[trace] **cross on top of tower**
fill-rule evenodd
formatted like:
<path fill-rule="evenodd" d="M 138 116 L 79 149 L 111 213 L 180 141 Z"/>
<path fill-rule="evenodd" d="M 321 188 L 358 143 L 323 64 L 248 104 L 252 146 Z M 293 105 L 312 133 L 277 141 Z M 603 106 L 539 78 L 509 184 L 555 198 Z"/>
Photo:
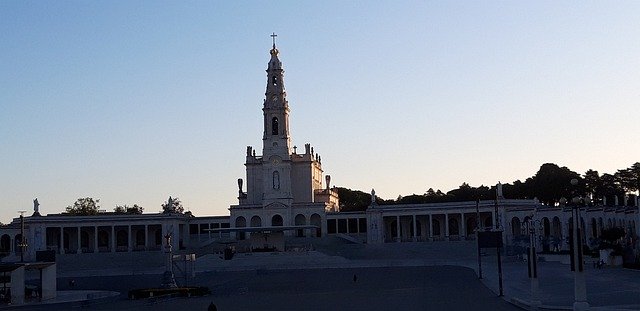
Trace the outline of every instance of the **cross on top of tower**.
<path fill-rule="evenodd" d="M 272 37 L 273 45 L 274 50 L 276 46 L 276 41 L 277 33 L 276 35 L 274 31 L 270 36 Z"/>

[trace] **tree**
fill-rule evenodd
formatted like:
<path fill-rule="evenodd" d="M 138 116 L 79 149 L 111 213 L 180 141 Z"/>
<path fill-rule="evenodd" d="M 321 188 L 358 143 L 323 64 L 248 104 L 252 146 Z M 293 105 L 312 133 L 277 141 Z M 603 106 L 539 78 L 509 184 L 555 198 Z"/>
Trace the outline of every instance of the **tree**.
<path fill-rule="evenodd" d="M 545 163 L 540 168 L 532 180 L 533 184 L 534 194 L 540 201 L 548 205 L 553 205 L 563 197 L 570 198 L 574 195 L 582 194 L 584 191 L 584 182 L 580 182 L 582 179 L 579 174 L 570 170 L 566 167 L 559 167 L 558 165 L 551 163 Z M 579 180 L 579 182 L 575 189 L 570 182 L 574 178 Z"/>
<path fill-rule="evenodd" d="M 352 211 L 364 211 L 371 203 L 371 195 L 362 191 L 347 189 L 349 188 L 336 187 L 335 189 L 338 193 L 340 200 L 341 211 L 347 212 Z"/>
<path fill-rule="evenodd" d="M 598 171 L 593 170 L 589 169 L 589 170 L 585 172 L 584 176 L 585 188 L 586 191 L 594 195 L 594 196 L 598 196 L 602 190 L 602 182 L 599 174 Z"/>
<path fill-rule="evenodd" d="M 611 174 L 606 173 L 601 175 L 602 189 L 601 195 L 605 197 L 610 198 L 616 196 L 624 195 L 624 191 L 620 184 L 620 183 L 617 177 Z M 609 201 L 606 205 L 613 205 L 615 202 Z"/>
<path fill-rule="evenodd" d="M 463 184 L 457 189 L 452 190 L 446 193 L 447 196 L 450 197 L 450 201 L 475 201 L 477 198 L 477 189 L 472 187 L 464 181 Z"/>
<path fill-rule="evenodd" d="M 640 190 L 640 162 L 635 162 L 631 167 L 624 169 L 620 170 L 613 176 L 616 176 L 620 183 L 620 184 L 625 191 L 630 192 L 634 192 Z"/>
<path fill-rule="evenodd" d="M 95 199 L 88 197 L 84 198 L 78 198 L 75 203 L 71 206 L 66 207 L 66 213 L 73 215 L 81 216 L 94 215 L 98 214 L 99 204 L 99 199 Z"/>
<path fill-rule="evenodd" d="M 127 205 L 118 205 L 114 208 L 114 212 L 117 214 L 142 214 L 144 209 L 136 204 L 134 204 L 131 208 Z"/>
<path fill-rule="evenodd" d="M 163 212 L 164 213 L 166 214 L 171 213 L 177 213 L 182 214 L 184 211 L 184 209 L 179 198 L 173 198 L 170 196 L 168 200 L 166 202 L 162 204 Z"/>
<path fill-rule="evenodd" d="M 529 177 L 523 182 L 519 180 L 514 181 L 513 184 L 508 184 L 510 183 L 503 184 L 503 194 L 505 198 L 516 199 L 531 199 L 535 197 L 533 187 L 533 178 Z"/>
<path fill-rule="evenodd" d="M 627 169 L 629 178 L 630 178 L 629 183 L 629 188 L 633 191 L 640 191 L 640 162 L 635 162 L 631 167 Z"/>

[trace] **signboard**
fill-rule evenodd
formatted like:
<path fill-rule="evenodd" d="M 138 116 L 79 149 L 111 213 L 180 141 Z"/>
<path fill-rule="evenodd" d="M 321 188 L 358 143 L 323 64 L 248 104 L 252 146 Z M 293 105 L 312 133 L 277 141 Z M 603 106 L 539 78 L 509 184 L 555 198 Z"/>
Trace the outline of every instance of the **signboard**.
<path fill-rule="evenodd" d="M 480 248 L 499 248 L 503 247 L 502 231 L 479 231 L 478 234 L 478 243 Z"/>

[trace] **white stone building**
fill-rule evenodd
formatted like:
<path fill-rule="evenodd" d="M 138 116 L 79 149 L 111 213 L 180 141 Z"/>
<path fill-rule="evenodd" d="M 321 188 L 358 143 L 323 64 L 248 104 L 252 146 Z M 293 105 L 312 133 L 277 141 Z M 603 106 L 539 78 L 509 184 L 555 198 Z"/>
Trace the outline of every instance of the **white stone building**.
<path fill-rule="evenodd" d="M 286 95 L 284 84 L 284 70 L 278 57 L 279 52 L 274 43 L 267 69 L 267 83 L 263 108 L 263 139 L 262 154 L 257 155 L 252 146 L 247 147 L 246 160 L 246 192 L 243 192 L 243 179 L 238 180 L 239 191 L 238 204 L 230 206 L 230 222 L 233 228 L 243 228 L 248 227 L 257 228 L 309 226 L 303 229 L 284 230 L 286 235 L 320 236 L 326 234 L 326 211 L 337 211 L 339 204 L 337 193 L 330 189 L 330 176 L 323 176 L 321 158 L 308 143 L 304 145 L 304 153 L 298 153 L 297 147 L 292 145 L 291 134 L 289 128 L 289 118 L 290 108 Z M 244 238 L 245 234 L 239 233 L 238 238 Z M 327 187 L 322 187 L 324 178 Z M 255 230 L 252 235 L 260 232 Z"/>

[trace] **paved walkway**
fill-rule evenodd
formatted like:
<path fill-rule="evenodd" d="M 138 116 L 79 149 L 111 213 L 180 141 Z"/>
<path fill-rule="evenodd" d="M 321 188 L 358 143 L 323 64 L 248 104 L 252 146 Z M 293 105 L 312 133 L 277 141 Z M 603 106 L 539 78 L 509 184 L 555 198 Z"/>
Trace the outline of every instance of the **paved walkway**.
<path fill-rule="evenodd" d="M 611 268 L 595 269 L 591 266 L 585 265 L 585 276 L 587 288 L 587 299 L 592 309 L 613 310 L 640 310 L 640 270 L 634 270 L 619 268 Z M 544 308 L 562 310 L 572 309 L 574 298 L 574 277 L 569 265 L 552 262 L 539 262 L 538 266 L 539 298 Z M 506 299 L 529 305 L 531 298 L 531 283 L 528 277 L 527 262 L 503 262 L 504 292 Z M 483 283 L 496 293 L 498 293 L 497 261 L 495 256 L 483 257 Z"/>
<path fill-rule="evenodd" d="M 461 241 L 445 243 L 394 243 L 381 246 L 343 245 L 305 252 L 236 254 L 232 260 L 224 260 L 217 255 L 207 255 L 198 258 L 195 264 L 196 278 L 189 281 L 193 284 L 209 286 L 220 296 L 213 296 L 230 311 L 252 306 L 238 303 L 249 298 L 268 301 L 271 307 L 286 308 L 278 303 L 277 296 L 285 300 L 287 295 L 315 302 L 318 311 L 328 305 L 319 303 L 328 296 L 333 297 L 326 301 L 337 304 L 354 299 L 365 306 L 368 301 L 377 301 L 380 307 L 411 306 L 411 302 L 421 305 L 429 302 L 423 297 L 431 297 L 431 303 L 435 299 L 428 281 L 419 281 L 426 275 L 433 275 L 442 286 L 455 285 L 443 297 L 456 295 L 456 287 L 464 291 L 466 283 L 478 283 L 475 275 L 470 275 L 461 270 L 450 268 L 451 275 L 435 273 L 439 268 L 455 266 L 465 267 L 477 272 L 477 261 L 474 242 Z M 586 271 L 588 301 L 595 310 L 640 310 L 640 271 L 617 268 L 607 268 L 600 270 L 587 266 Z M 60 272 L 59 289 L 65 290 L 69 279 L 78 278 L 78 288 L 91 289 L 102 288 L 126 293 L 129 289 L 155 286 L 164 268 L 159 266 L 133 270 L 128 266 L 112 267 L 104 269 L 86 268 L 82 270 Z M 542 262 L 538 264 L 540 296 L 543 308 L 560 310 L 571 309 L 573 302 L 573 276 L 568 265 L 552 262 Z M 503 260 L 504 300 L 526 308 L 530 299 L 530 282 L 527 275 L 526 262 Z M 482 300 L 498 297 L 498 282 L 496 256 L 482 256 L 483 283 L 488 291 Z M 370 275 L 375 278 L 367 281 L 359 276 L 360 287 L 351 288 L 351 283 L 331 285 L 351 279 L 351 270 L 361 275 Z M 140 308 L 149 302 L 137 302 L 126 301 L 106 305 L 123 309 L 133 306 Z M 389 298 L 397 305 L 387 305 L 369 294 L 378 290 Z M 198 305 L 208 305 L 208 298 L 190 299 Z M 87 293 L 78 292 L 77 297 L 87 300 Z M 300 283 L 301 279 L 325 281 Z M 161 303 L 170 307 L 173 302 L 168 300 Z M 399 286 L 387 286 L 390 281 Z M 411 272 L 422 271 L 423 276 Z M 441 308 L 451 301 L 445 301 Z M 496 304 L 495 308 L 505 308 Z M 265 284 L 278 284 L 270 287 Z"/>

